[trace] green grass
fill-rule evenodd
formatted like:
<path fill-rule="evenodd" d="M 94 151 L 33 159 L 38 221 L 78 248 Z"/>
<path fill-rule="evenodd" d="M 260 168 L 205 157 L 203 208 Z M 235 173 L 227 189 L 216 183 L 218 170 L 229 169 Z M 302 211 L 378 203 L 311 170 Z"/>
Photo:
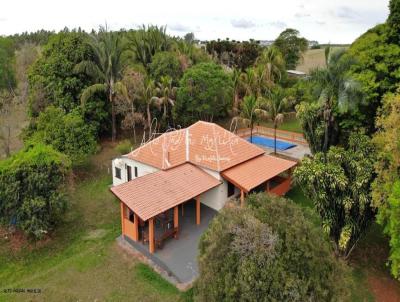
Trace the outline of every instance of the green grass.
<path fill-rule="evenodd" d="M 182 293 L 149 268 L 119 248 L 115 240 L 120 234 L 120 211 L 119 204 L 115 198 L 109 191 L 111 179 L 102 163 L 116 155 L 114 149 L 105 149 L 88 164 L 84 180 L 78 179 L 75 186 L 69 193 L 70 206 L 63 222 L 52 236 L 52 239 L 41 247 L 37 247 L 27 244 L 21 251 L 12 252 L 7 241 L 0 241 L 0 301 L 134 301 L 188 301 L 191 293 Z M 2 290 L 7 288 L 41 288 L 42 294 L 5 294 Z"/>
<path fill-rule="evenodd" d="M 280 130 L 282 130 L 294 132 L 303 133 L 300 123 L 298 119 L 288 119 L 278 126 L 279 131 Z M 271 122 L 264 122 L 260 124 L 266 127 L 273 128 L 273 123 Z"/>
<path fill-rule="evenodd" d="M 368 279 L 372 276 L 380 281 L 382 284 L 391 283 L 387 290 L 391 291 L 391 295 L 397 295 L 400 300 L 400 284 L 390 277 L 386 263 L 388 256 L 388 240 L 384 235 L 381 226 L 374 222 L 369 228 L 364 236 L 361 238 L 351 256 L 349 263 L 352 270 L 350 280 L 353 284 L 351 292 L 351 301 L 364 302 L 375 301 L 374 297 L 369 286 Z M 300 187 L 295 186 L 286 196 L 305 209 L 314 211 L 314 206 L 312 201 L 306 197 Z M 321 223 L 319 216 L 317 214 L 314 223 L 320 225 Z M 387 289 L 382 288 L 381 291 L 385 291 Z"/>

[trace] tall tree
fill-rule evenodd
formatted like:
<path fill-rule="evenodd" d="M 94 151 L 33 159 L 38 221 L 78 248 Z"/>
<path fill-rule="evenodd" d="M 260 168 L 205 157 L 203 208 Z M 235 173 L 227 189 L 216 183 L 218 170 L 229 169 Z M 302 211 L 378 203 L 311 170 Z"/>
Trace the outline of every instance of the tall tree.
<path fill-rule="evenodd" d="M 359 104 L 363 101 L 363 96 L 359 83 L 352 78 L 348 73 L 354 61 L 350 56 L 345 56 L 345 50 L 340 50 L 333 52 L 328 47 L 325 54 L 326 60 L 326 68 L 317 68 L 311 72 L 309 80 L 314 84 L 316 96 L 323 112 L 323 118 L 325 126 L 324 135 L 323 152 L 327 152 L 330 146 L 337 141 L 337 132 L 334 131 L 335 123 L 335 110 L 342 113 L 346 113 L 356 109 Z"/>
<path fill-rule="evenodd" d="M 331 147 L 327 153 L 316 153 L 313 158 L 305 158 L 300 166 L 295 170 L 294 175 L 296 182 L 301 185 L 307 196 L 314 201 L 317 210 L 322 220 L 322 226 L 335 244 L 335 253 L 339 256 L 346 258 L 350 255 L 359 240 L 373 220 L 375 215 L 375 209 L 372 204 L 371 185 L 374 179 L 375 149 L 368 136 L 353 133 L 350 137 L 347 150 L 341 147 Z"/>
<path fill-rule="evenodd" d="M 233 96 L 232 115 L 234 116 L 238 114 L 239 109 L 239 105 L 240 91 L 242 87 L 241 78 L 241 71 L 238 69 L 234 68 L 231 75 L 232 79 L 233 87 Z"/>
<path fill-rule="evenodd" d="M 280 86 L 275 86 L 268 94 L 265 100 L 266 108 L 268 113 L 268 117 L 272 120 L 274 127 L 274 152 L 276 155 L 276 133 L 278 125 L 283 122 L 284 118 L 284 113 L 288 108 L 289 104 L 289 100 L 286 95 L 284 90 Z"/>
<path fill-rule="evenodd" d="M 172 78 L 168 76 L 162 76 L 160 82 L 156 85 L 158 86 L 155 90 L 158 95 L 160 96 L 156 96 L 152 99 L 158 104 L 163 107 L 163 119 L 168 122 L 169 126 L 171 125 L 171 121 L 169 118 L 169 112 L 170 112 L 169 108 L 170 106 L 174 106 L 175 103 L 177 87 L 174 87 L 172 83 Z"/>
<path fill-rule="evenodd" d="M 268 88 L 271 88 L 282 79 L 282 75 L 285 71 L 285 63 L 281 53 L 277 47 L 271 46 L 264 50 L 256 60 L 256 65 L 260 66 L 263 70 L 263 78 Z"/>
<path fill-rule="evenodd" d="M 97 35 L 92 35 L 89 41 L 89 44 L 93 52 L 93 60 L 88 60 L 78 63 L 75 67 L 75 72 L 84 72 L 91 76 L 96 83 L 84 89 L 81 96 L 81 101 L 83 106 L 89 98 L 100 92 L 106 93 L 109 102 L 111 106 L 112 128 L 112 141 L 115 141 L 117 133 L 115 102 L 117 93 L 127 96 L 127 89 L 121 80 L 123 67 L 122 62 L 122 55 L 124 48 L 119 33 L 109 31 L 105 28 L 101 27 Z"/>
<path fill-rule="evenodd" d="M 395 183 L 400 181 L 400 95 L 387 95 L 384 100 L 384 103 L 376 122 L 376 125 L 378 129 L 373 139 L 377 149 L 378 158 L 376 162 L 375 169 L 378 176 L 374 182 L 372 193 L 374 203 L 378 208 L 377 222 L 384 227 L 384 231 L 390 238 L 390 256 L 389 260 L 392 272 L 395 277 L 400 279 L 400 246 L 399 242 L 400 230 L 399 225 L 400 221 L 398 196 L 399 192 L 399 184 L 397 184 L 397 190 L 393 191 Z"/>
<path fill-rule="evenodd" d="M 387 20 L 387 24 L 389 27 L 389 38 L 391 43 L 394 43 L 399 44 L 400 40 L 400 1 L 398 0 L 390 0 L 389 5 L 390 14 L 389 15 Z"/>
<path fill-rule="evenodd" d="M 301 58 L 303 53 L 308 49 L 308 40 L 300 36 L 299 30 L 288 28 L 281 33 L 275 41 L 274 44 L 280 51 L 283 55 L 284 59 L 286 63 L 286 69 L 295 69 Z"/>
<path fill-rule="evenodd" d="M 82 90 L 91 84 L 91 79 L 84 74 L 78 74 L 74 72 L 74 68 L 79 62 L 92 59 L 92 51 L 90 47 L 87 43 L 87 34 L 77 31 L 71 31 L 65 30 L 55 35 L 51 36 L 48 43 L 44 46 L 39 58 L 31 67 L 29 73 L 29 80 L 30 92 L 29 90 L 30 111 L 31 115 L 35 117 L 50 104 L 61 108 L 69 112 L 80 105 L 79 99 Z"/>
<path fill-rule="evenodd" d="M 250 142 L 252 142 L 253 136 L 253 132 L 254 124 L 262 119 L 265 119 L 268 115 L 267 111 L 262 109 L 262 98 L 256 98 L 254 95 L 244 97 L 243 101 L 241 105 L 241 111 L 239 116 L 234 118 L 233 121 L 238 121 L 250 127 Z"/>
<path fill-rule="evenodd" d="M 156 85 L 154 80 L 150 78 L 146 78 L 144 82 L 144 85 L 142 90 L 141 91 L 141 97 L 144 102 L 146 105 L 146 111 L 147 125 L 146 127 L 149 131 L 149 135 L 151 135 L 151 131 L 152 131 L 151 127 L 152 123 L 151 106 L 151 105 L 155 103 L 155 101 L 154 97 Z"/>
<path fill-rule="evenodd" d="M 147 26 L 143 25 L 139 30 L 129 32 L 127 39 L 128 39 L 128 44 L 130 48 L 133 52 L 135 59 L 139 62 L 149 71 L 149 65 L 152 61 L 153 56 L 158 52 L 164 51 L 168 51 L 171 46 L 171 42 L 169 38 L 166 33 L 166 27 L 162 26 L 161 27 L 155 26 Z"/>
<path fill-rule="evenodd" d="M 221 66 L 214 63 L 200 63 L 188 68 L 185 72 L 181 80 L 177 93 L 177 99 L 173 108 L 174 120 L 182 125 L 188 125 L 200 119 L 211 121 L 215 118 L 222 118 L 227 116 L 228 111 L 232 106 L 232 102 L 233 86 L 231 77 Z"/>

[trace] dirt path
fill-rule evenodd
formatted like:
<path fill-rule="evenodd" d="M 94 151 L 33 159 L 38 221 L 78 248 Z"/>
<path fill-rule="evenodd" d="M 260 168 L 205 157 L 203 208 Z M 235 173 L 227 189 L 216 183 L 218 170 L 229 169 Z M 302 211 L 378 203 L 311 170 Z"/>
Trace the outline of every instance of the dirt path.
<path fill-rule="evenodd" d="M 398 281 L 393 279 L 388 276 L 384 275 L 380 272 L 373 270 L 368 273 L 367 279 L 369 287 L 373 294 L 377 302 L 400 302 L 400 291 Z"/>

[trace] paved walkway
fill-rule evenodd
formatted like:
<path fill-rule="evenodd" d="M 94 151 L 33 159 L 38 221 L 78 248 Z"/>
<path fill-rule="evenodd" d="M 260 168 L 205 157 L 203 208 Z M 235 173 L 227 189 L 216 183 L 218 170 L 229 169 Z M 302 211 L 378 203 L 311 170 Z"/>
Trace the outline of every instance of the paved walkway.
<path fill-rule="evenodd" d="M 182 216 L 182 208 L 179 206 L 179 239 L 170 239 L 165 242 L 163 249 L 159 249 L 153 254 L 149 254 L 148 245 L 140 242 L 135 242 L 126 237 L 125 240 L 136 249 L 165 271 L 176 279 L 180 283 L 189 283 L 195 280 L 198 275 L 198 266 L 197 262 L 198 248 L 200 237 L 206 229 L 208 225 L 217 212 L 201 203 L 201 223 L 198 227 L 195 222 L 195 201 L 189 201 L 184 207 L 184 216 Z"/>

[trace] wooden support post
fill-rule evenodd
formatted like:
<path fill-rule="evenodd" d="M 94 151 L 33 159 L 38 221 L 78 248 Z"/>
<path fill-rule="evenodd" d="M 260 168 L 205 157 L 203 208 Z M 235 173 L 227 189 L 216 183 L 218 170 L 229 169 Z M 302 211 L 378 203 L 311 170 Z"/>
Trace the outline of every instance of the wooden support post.
<path fill-rule="evenodd" d="M 124 229 L 124 225 L 125 209 L 125 205 L 121 202 L 120 201 L 121 215 L 121 231 L 123 236 L 125 233 Z"/>
<path fill-rule="evenodd" d="M 244 192 L 245 191 L 241 190 L 241 198 L 240 196 L 241 205 L 242 209 L 244 206 Z"/>
<path fill-rule="evenodd" d="M 154 253 L 155 249 L 155 244 L 154 227 L 154 218 L 150 218 L 148 222 L 149 224 L 149 249 L 150 253 Z"/>
<path fill-rule="evenodd" d="M 135 212 L 134 214 L 134 228 L 133 239 L 134 241 L 138 241 L 139 239 L 139 232 L 138 228 L 139 222 L 139 218 L 137 214 Z"/>
<path fill-rule="evenodd" d="M 268 180 L 266 183 L 266 192 L 269 192 L 270 190 L 270 184 Z"/>
<path fill-rule="evenodd" d="M 174 209 L 174 229 L 177 229 L 179 226 L 179 210 L 178 206 L 175 206 Z M 175 236 L 176 240 L 178 237 L 178 233 L 176 233 Z"/>
<path fill-rule="evenodd" d="M 200 195 L 196 197 L 196 224 L 199 225 L 200 225 L 201 220 L 200 219 L 201 215 L 200 213 L 201 209 L 200 200 Z"/>
<path fill-rule="evenodd" d="M 182 204 L 182 217 L 184 217 L 184 204 Z"/>

